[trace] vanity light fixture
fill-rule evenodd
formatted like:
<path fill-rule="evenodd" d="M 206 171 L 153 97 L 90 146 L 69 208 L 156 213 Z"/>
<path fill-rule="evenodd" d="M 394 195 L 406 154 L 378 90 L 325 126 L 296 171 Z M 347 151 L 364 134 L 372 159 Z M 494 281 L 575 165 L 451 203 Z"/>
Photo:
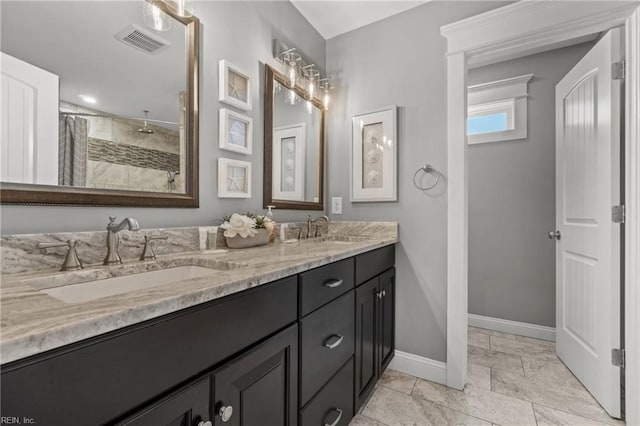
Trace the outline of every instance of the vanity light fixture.
<path fill-rule="evenodd" d="M 190 17 L 194 15 L 194 0 L 163 0 L 167 5 L 170 10 L 178 16 L 183 17 Z"/>
<path fill-rule="evenodd" d="M 298 79 L 298 67 L 301 60 L 301 55 L 295 51 L 295 48 L 292 48 L 285 51 L 281 54 L 281 60 L 286 64 L 287 68 L 287 75 L 289 87 L 293 88 L 296 86 Z"/>
<path fill-rule="evenodd" d="M 157 6 L 158 0 L 143 0 L 143 18 L 144 22 L 148 27 L 157 31 L 169 31 L 172 26 L 171 17 Z"/>
<path fill-rule="evenodd" d="M 316 93 L 317 82 L 320 76 L 320 73 L 313 63 L 302 67 L 302 71 L 307 87 L 308 98 L 310 99 L 314 98 Z"/>
<path fill-rule="evenodd" d="M 305 93 L 304 98 L 309 101 L 318 100 L 322 100 L 325 110 L 328 109 L 329 101 L 329 92 L 334 88 L 329 82 L 329 77 L 321 78 L 321 72 L 314 64 L 307 60 L 299 53 L 295 47 L 291 47 L 274 38 L 273 45 L 273 56 L 285 66 L 286 86 L 292 89 L 297 86 L 303 89 Z M 293 105 L 294 99 L 289 93 L 285 100 L 287 104 Z M 301 102 L 299 98 L 295 103 Z M 274 94 L 276 89 L 274 85 Z"/>
<path fill-rule="evenodd" d="M 326 111 L 328 109 L 330 101 L 330 91 L 334 89 L 334 86 L 330 84 L 330 79 L 331 78 L 327 77 L 326 78 L 319 80 L 319 86 L 322 93 L 322 99 L 323 105 Z"/>

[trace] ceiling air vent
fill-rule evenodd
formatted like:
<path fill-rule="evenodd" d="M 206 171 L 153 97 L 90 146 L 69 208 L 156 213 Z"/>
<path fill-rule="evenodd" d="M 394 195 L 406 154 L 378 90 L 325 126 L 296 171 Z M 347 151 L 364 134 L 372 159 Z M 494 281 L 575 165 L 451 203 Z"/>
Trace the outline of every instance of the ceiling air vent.
<path fill-rule="evenodd" d="M 133 24 L 116 34 L 115 38 L 124 43 L 137 49 L 145 52 L 149 54 L 156 54 L 163 50 L 167 49 L 170 45 L 169 42 L 159 37 L 151 32 L 147 31 L 136 25 Z"/>

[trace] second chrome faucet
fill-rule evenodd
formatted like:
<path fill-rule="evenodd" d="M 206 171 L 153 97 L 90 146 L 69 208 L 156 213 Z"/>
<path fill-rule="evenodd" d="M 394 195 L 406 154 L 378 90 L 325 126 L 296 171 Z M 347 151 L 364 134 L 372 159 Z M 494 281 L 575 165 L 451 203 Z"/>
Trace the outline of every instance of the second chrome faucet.
<path fill-rule="evenodd" d="M 116 217 L 109 217 L 110 222 L 107 226 L 107 253 L 103 263 L 104 265 L 121 264 L 122 262 L 118 252 L 119 240 L 119 232 L 127 228 L 132 231 L 139 231 L 140 226 L 137 220 L 133 218 L 126 218 L 116 225 Z"/>

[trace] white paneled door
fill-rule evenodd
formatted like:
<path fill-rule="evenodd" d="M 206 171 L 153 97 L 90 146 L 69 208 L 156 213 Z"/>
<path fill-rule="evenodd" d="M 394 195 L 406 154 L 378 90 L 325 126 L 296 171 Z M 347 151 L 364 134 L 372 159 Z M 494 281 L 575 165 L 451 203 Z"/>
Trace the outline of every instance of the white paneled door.
<path fill-rule="evenodd" d="M 0 51 L 0 146 L 1 150 L 0 171 L 0 180 L 5 182 L 32 183 L 51 185 L 58 185 L 58 137 L 59 79 L 56 75 L 6 54 Z"/>
<path fill-rule="evenodd" d="M 557 245 L 557 275 L 556 279 L 557 297 L 556 340 L 557 354 L 613 418 L 620 417 L 620 369 L 611 364 L 611 349 L 620 347 L 620 224 L 612 222 L 612 206 L 620 204 L 620 80 L 613 79 L 612 64 L 621 60 L 621 33 L 618 28 L 607 33 L 567 75 L 556 86 L 556 231 Z"/>

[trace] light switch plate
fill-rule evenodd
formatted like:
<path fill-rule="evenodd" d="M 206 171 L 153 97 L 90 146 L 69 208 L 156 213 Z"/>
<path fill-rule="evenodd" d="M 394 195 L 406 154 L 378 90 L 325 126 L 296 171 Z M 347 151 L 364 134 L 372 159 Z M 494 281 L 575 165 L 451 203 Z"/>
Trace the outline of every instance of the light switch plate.
<path fill-rule="evenodd" d="M 332 206 L 331 213 L 334 214 L 342 214 L 342 197 L 332 197 Z"/>

